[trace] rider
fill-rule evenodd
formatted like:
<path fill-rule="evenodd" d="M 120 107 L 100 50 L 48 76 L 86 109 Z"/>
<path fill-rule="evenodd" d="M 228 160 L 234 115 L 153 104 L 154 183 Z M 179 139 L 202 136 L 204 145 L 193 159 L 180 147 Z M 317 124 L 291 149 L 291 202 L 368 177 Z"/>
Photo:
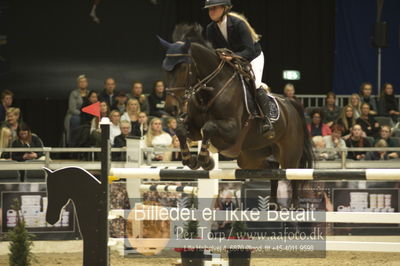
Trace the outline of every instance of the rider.
<path fill-rule="evenodd" d="M 255 76 L 256 94 L 256 99 L 260 106 L 264 115 L 262 130 L 263 135 L 272 138 L 274 135 L 274 129 L 268 116 L 269 114 L 269 98 L 262 86 L 262 78 L 264 63 L 264 57 L 261 46 L 259 42 L 260 37 L 251 26 L 244 16 L 230 11 L 232 7 L 231 0 L 206 0 L 204 8 L 208 9 L 209 15 L 212 21 L 207 27 L 206 30 L 207 39 L 211 42 L 214 48 L 228 48 L 236 55 L 243 57 L 250 62 Z M 232 57 L 226 55 L 222 58 L 228 61 L 232 60 Z"/>

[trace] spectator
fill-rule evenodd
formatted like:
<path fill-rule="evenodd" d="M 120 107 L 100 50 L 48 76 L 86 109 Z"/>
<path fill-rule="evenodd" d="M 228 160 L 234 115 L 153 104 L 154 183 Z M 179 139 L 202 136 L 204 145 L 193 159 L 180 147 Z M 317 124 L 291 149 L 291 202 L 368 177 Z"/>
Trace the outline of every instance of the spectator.
<path fill-rule="evenodd" d="M 9 148 L 11 147 L 12 137 L 12 131 L 7 127 L 4 127 L 0 128 L 0 148 Z M 10 154 L 11 153 L 7 152 L 0 151 L 0 158 L 3 159 L 10 159 Z"/>
<path fill-rule="evenodd" d="M 386 160 L 390 159 L 387 153 L 388 152 L 380 151 L 370 151 L 366 153 L 365 160 Z M 381 148 L 385 148 L 388 146 L 387 142 L 383 139 L 381 139 L 375 143 L 374 147 Z"/>
<path fill-rule="evenodd" d="M 326 149 L 334 149 L 332 148 L 340 149 L 344 149 L 346 148 L 346 144 L 344 140 L 341 137 L 344 130 L 344 128 L 342 125 L 334 124 L 331 128 L 332 134 L 327 136 L 322 137 L 324 141 Z M 327 160 L 333 160 L 340 159 L 341 157 L 341 152 L 339 151 L 327 151 Z"/>
<path fill-rule="evenodd" d="M 165 111 L 166 92 L 164 86 L 164 82 L 162 81 L 156 81 L 154 85 L 153 91 L 151 93 L 148 98 L 150 111 L 150 116 L 156 116 L 154 117 L 164 118 L 170 115 Z"/>
<path fill-rule="evenodd" d="M 126 105 L 128 98 L 125 92 L 121 91 L 117 93 L 115 98 L 115 102 L 111 109 L 114 110 L 118 110 L 122 115 L 126 110 Z"/>
<path fill-rule="evenodd" d="M 323 117 L 323 122 L 329 126 L 331 126 L 336 122 L 339 117 L 340 113 L 340 108 L 335 105 L 336 101 L 336 94 L 332 92 L 327 92 L 326 97 L 325 105 L 322 109 Z"/>
<path fill-rule="evenodd" d="M 399 110 L 398 109 L 398 103 L 395 97 L 393 85 L 390 83 L 385 83 L 383 86 L 381 96 L 379 100 L 378 105 L 379 115 L 384 116 L 390 116 L 395 123 L 396 123 L 400 114 Z"/>
<path fill-rule="evenodd" d="M 123 120 L 120 124 L 120 128 L 121 134 L 115 137 L 113 147 L 118 148 L 126 147 L 126 139 L 129 135 L 130 137 L 131 128 L 131 124 L 129 121 Z M 112 157 L 114 161 L 126 161 L 126 152 L 115 152 Z"/>
<path fill-rule="evenodd" d="M 289 83 L 287 83 L 284 88 L 284 89 L 283 93 L 285 98 L 288 99 L 293 100 L 301 104 L 302 106 L 302 104 L 301 100 L 297 97 L 295 95 L 295 88 L 293 84 Z"/>
<path fill-rule="evenodd" d="M 20 110 L 19 108 L 11 107 L 10 109 L 9 107 L 6 113 L 6 121 L 2 123 L 1 127 L 7 127 L 11 130 L 12 134 L 12 140 L 15 140 L 17 137 L 17 130 L 20 123 L 19 120 L 20 114 Z"/>
<path fill-rule="evenodd" d="M 132 86 L 131 91 L 131 92 L 128 96 L 128 98 L 133 99 L 137 99 L 140 104 L 140 110 L 144 112 L 148 115 L 150 111 L 149 108 L 149 103 L 147 98 L 145 94 L 143 94 L 143 83 L 138 81 L 135 81 Z"/>
<path fill-rule="evenodd" d="M 21 123 L 18 128 L 17 133 L 17 139 L 13 141 L 12 146 L 12 148 L 39 148 L 43 147 L 43 143 L 41 139 L 36 135 L 32 133 L 30 129 L 25 123 Z M 41 152 L 13 152 L 11 156 L 12 160 L 18 161 L 22 161 L 38 159 L 44 154 Z"/>
<path fill-rule="evenodd" d="M 310 115 L 311 119 L 311 124 L 306 125 L 311 136 L 323 136 L 330 135 L 331 133 L 329 126 L 328 126 L 321 121 L 323 121 L 322 112 L 320 109 L 316 108 L 314 109 L 313 109 Z"/>
<path fill-rule="evenodd" d="M 342 111 L 338 120 L 336 122 L 344 127 L 344 129 L 343 136 L 344 134 L 346 139 L 347 137 L 348 138 L 352 127 L 355 123 L 353 108 L 351 105 L 346 105 L 348 106 L 343 107 Z"/>
<path fill-rule="evenodd" d="M 135 98 L 134 98 L 127 100 L 126 111 L 121 117 L 121 120 L 126 120 L 131 122 L 131 127 L 134 128 L 136 123 L 137 123 L 139 114 L 141 112 L 140 105 L 139 101 Z"/>
<path fill-rule="evenodd" d="M 170 135 L 162 130 L 162 121 L 158 118 L 153 118 L 150 123 L 149 130 L 145 136 L 145 142 L 147 147 L 161 148 L 165 148 L 170 146 L 172 142 L 172 139 Z M 152 156 L 152 159 L 157 161 L 161 161 L 165 159 L 165 156 L 164 152 L 154 152 Z"/>
<path fill-rule="evenodd" d="M 68 108 L 64 123 L 66 134 L 67 143 L 71 142 L 70 141 L 70 134 L 73 130 L 81 125 L 80 117 L 82 104 L 83 104 L 84 100 L 88 95 L 88 83 L 87 79 L 84 75 L 80 75 L 77 79 L 77 89 L 75 89 L 70 93 L 68 103 Z"/>
<path fill-rule="evenodd" d="M 140 112 L 139 115 L 137 123 L 134 123 L 134 127 L 132 129 L 132 133 L 130 133 L 134 136 L 142 137 L 145 136 L 148 131 L 149 126 L 148 123 L 148 117 L 146 113 L 144 112 Z"/>
<path fill-rule="evenodd" d="M 316 149 L 314 153 L 317 160 L 327 160 L 328 158 L 328 153 L 325 151 L 321 151 L 318 149 L 324 149 L 326 146 L 324 139 L 321 135 L 317 135 L 317 136 L 312 137 L 312 140 L 314 148 Z"/>
<path fill-rule="evenodd" d="M 378 113 L 378 107 L 376 99 L 372 96 L 372 85 L 370 82 L 366 82 L 361 84 L 359 93 L 360 95 L 360 99 L 362 103 L 368 103 L 370 107 L 370 115 L 377 115 Z"/>
<path fill-rule="evenodd" d="M 4 90 L 1 92 L 0 103 L 0 123 L 6 120 L 6 113 L 9 108 L 11 107 L 13 100 L 13 93 L 9 90 Z"/>
<path fill-rule="evenodd" d="M 91 120 L 90 135 L 90 142 L 92 146 L 96 147 L 100 147 L 101 145 L 101 129 L 100 124 L 101 118 L 110 116 L 110 112 L 108 104 L 106 102 L 102 101 L 101 103 L 100 101 L 100 120 L 99 117 L 95 117 Z"/>
<path fill-rule="evenodd" d="M 355 119 L 359 118 L 361 114 L 361 102 L 359 94 L 355 93 L 353 93 L 349 99 L 349 103 L 353 108 L 353 115 Z"/>
<path fill-rule="evenodd" d="M 368 103 L 363 103 L 361 106 L 361 115 L 356 121 L 356 123 L 360 125 L 362 129 L 366 134 L 368 136 L 376 138 L 379 132 L 380 127 L 379 124 L 371 114 L 370 116 L 370 107 Z"/>
<path fill-rule="evenodd" d="M 367 139 L 362 136 L 363 132 L 361 126 L 357 124 L 356 124 L 352 127 L 351 131 L 351 135 L 346 141 L 346 146 L 350 148 L 371 147 L 371 145 Z M 362 151 L 358 152 L 359 151 L 352 151 L 348 153 L 347 159 L 360 160 L 365 158 L 365 156 L 366 152 Z"/>
<path fill-rule="evenodd" d="M 114 110 L 110 113 L 111 126 L 110 124 L 110 141 L 112 146 L 114 143 L 114 138 L 119 135 L 121 134 L 120 125 L 120 120 L 121 116 L 119 112 L 120 111 Z"/>
<path fill-rule="evenodd" d="M 168 158 L 167 161 L 182 161 L 181 151 L 174 151 L 169 153 L 165 156 Z M 180 143 L 178 138 L 175 134 L 172 138 L 171 148 L 180 149 Z"/>
<path fill-rule="evenodd" d="M 393 148 L 395 147 L 399 147 L 398 143 L 391 137 L 391 130 L 390 126 L 384 125 L 382 125 L 380 131 L 380 136 L 377 141 L 381 140 L 381 139 L 385 140 L 388 146 L 389 147 Z M 389 154 L 388 152 L 388 157 L 391 159 L 395 159 L 399 158 L 400 152 L 390 152 Z"/>
<path fill-rule="evenodd" d="M 182 155 L 181 151 L 174 151 L 172 154 L 172 156 L 171 160 L 174 161 L 182 161 Z M 176 149 L 180 149 L 180 143 L 179 139 L 175 134 L 172 138 L 172 143 L 171 147 Z"/>
<path fill-rule="evenodd" d="M 116 83 L 115 79 L 110 77 L 111 78 L 107 78 L 104 82 L 104 90 L 100 93 L 99 98 L 100 101 L 103 101 L 107 103 L 110 107 L 114 105 L 115 101 L 116 93 Z"/>
<path fill-rule="evenodd" d="M 83 108 L 98 102 L 98 95 L 96 91 L 92 90 L 93 91 L 90 91 L 87 98 L 85 98 L 83 104 L 82 103 L 82 108 Z M 95 116 L 92 115 L 84 112 L 81 112 L 80 115 L 80 121 L 81 125 L 90 125 L 91 123 L 91 122 Z"/>
<path fill-rule="evenodd" d="M 164 131 L 168 133 L 172 136 L 176 135 L 175 131 L 177 127 L 177 122 L 176 118 L 172 117 L 169 117 L 167 120 L 167 126 L 165 129 L 164 127 Z"/>

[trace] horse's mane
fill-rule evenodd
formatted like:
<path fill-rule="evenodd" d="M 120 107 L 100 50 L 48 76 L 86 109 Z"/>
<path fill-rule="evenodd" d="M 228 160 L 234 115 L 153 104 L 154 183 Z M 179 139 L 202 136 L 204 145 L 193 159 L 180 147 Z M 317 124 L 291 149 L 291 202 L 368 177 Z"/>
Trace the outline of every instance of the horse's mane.
<path fill-rule="evenodd" d="M 206 47 L 207 48 L 212 49 L 212 47 L 210 43 L 203 37 L 203 28 L 200 24 L 196 23 L 193 24 L 181 23 L 175 26 L 172 36 L 172 39 L 174 43 L 180 41 L 184 41 L 182 42 L 188 41 L 193 43 L 197 43 Z"/>

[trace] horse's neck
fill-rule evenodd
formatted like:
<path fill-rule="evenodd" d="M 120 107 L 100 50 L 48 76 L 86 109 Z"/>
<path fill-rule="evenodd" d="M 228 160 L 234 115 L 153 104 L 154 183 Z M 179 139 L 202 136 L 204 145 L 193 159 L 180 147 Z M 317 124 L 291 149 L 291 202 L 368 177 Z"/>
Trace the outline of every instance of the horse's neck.
<path fill-rule="evenodd" d="M 221 61 L 220 60 L 217 56 L 214 50 L 209 49 L 199 44 L 193 42 L 192 47 L 192 54 L 194 61 L 195 59 L 196 66 L 198 71 L 199 79 L 202 79 L 207 76 L 211 73 L 217 68 Z M 224 76 L 224 73 L 221 73 L 222 76 Z"/>

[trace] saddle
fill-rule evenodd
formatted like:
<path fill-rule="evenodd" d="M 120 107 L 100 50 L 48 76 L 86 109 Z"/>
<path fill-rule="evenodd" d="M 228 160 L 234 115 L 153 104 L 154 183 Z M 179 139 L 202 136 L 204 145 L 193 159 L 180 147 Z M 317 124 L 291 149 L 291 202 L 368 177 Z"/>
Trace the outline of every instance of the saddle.
<path fill-rule="evenodd" d="M 250 119 L 256 118 L 261 116 L 262 112 L 259 107 L 255 100 L 256 87 L 255 82 L 255 76 L 250 62 L 244 58 L 240 56 L 236 55 L 230 50 L 226 48 L 220 48 L 216 50 L 217 55 L 228 56 L 232 57 L 234 59 L 231 61 L 225 61 L 232 66 L 234 70 L 238 72 L 242 83 L 245 104 L 247 112 L 250 116 Z M 270 92 L 264 83 L 263 89 L 266 89 L 269 97 L 270 97 L 269 106 L 270 104 L 270 113 L 266 114 L 273 123 L 279 119 L 279 106 L 274 96 Z"/>

